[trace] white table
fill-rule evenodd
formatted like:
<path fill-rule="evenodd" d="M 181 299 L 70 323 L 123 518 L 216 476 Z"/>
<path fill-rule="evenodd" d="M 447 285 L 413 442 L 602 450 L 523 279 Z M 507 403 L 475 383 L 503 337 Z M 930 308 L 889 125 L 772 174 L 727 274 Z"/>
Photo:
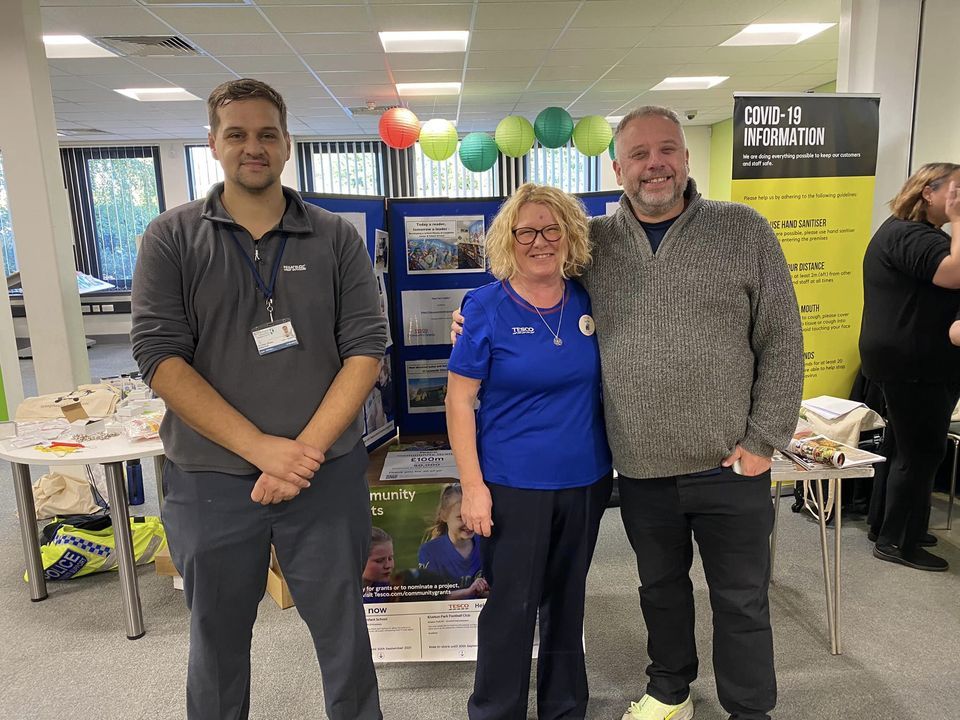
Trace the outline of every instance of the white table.
<path fill-rule="evenodd" d="M 831 654 L 838 655 L 842 653 L 840 634 L 841 600 L 841 493 L 842 479 L 874 477 L 873 465 L 862 465 L 846 469 L 828 468 L 812 470 L 803 470 L 779 471 L 772 473 L 771 479 L 775 486 L 775 494 L 774 498 L 775 510 L 773 531 L 771 537 L 771 576 L 776 555 L 777 532 L 779 516 L 781 487 L 786 482 L 813 481 L 817 504 L 828 628 L 831 644 Z M 827 480 L 836 497 L 834 509 L 834 535 L 833 579 L 831 584 L 831 577 L 826 529 L 826 517 L 824 511 L 824 500 L 821 480 Z"/>
<path fill-rule="evenodd" d="M 25 448 L 13 448 L 8 441 L 0 442 L 0 460 L 9 460 L 12 464 L 21 535 L 32 602 L 38 602 L 48 598 L 41 557 L 30 471 L 30 465 L 57 466 L 88 464 L 100 464 L 104 467 L 118 566 L 127 637 L 133 641 L 145 635 L 129 522 L 127 489 L 122 465 L 124 461 L 154 457 L 158 487 L 160 487 L 163 447 L 159 439 L 132 441 L 121 435 L 116 437 L 90 443 L 88 447 L 61 457 L 29 447 Z"/>

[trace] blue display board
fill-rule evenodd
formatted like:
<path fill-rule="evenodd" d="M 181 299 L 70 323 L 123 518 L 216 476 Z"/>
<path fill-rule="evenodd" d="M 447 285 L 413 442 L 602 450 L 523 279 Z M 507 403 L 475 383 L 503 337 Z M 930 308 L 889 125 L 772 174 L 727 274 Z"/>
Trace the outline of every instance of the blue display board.
<path fill-rule="evenodd" d="M 449 308 L 459 306 L 459 297 L 467 290 L 486 284 L 494 279 L 487 271 L 483 246 L 484 234 L 502 203 L 502 198 L 481 199 L 390 199 L 387 206 L 388 222 L 391 234 L 391 263 L 394 270 L 393 295 L 398 322 L 398 331 L 395 338 L 398 397 L 398 422 L 402 435 L 446 433 L 443 403 L 446 392 L 446 365 L 451 349 L 449 342 Z"/>
<path fill-rule="evenodd" d="M 603 191 L 584 193 L 577 193 L 576 196 L 582 200 L 589 216 L 593 217 L 607 215 L 607 203 L 618 203 L 623 191 L 618 189 L 614 191 Z"/>
<path fill-rule="evenodd" d="M 372 450 L 389 441 L 396 435 L 398 399 L 398 383 L 394 382 L 396 375 L 396 355 L 393 341 L 397 324 L 390 291 L 391 274 L 387 241 L 383 233 L 386 229 L 386 201 L 384 197 L 371 196 L 325 195 L 314 193 L 302 193 L 303 200 L 339 215 L 356 226 L 364 239 L 376 273 L 382 308 L 388 320 L 390 339 L 376 384 L 364 403 L 363 414 L 365 424 L 364 441 L 368 450 Z"/>

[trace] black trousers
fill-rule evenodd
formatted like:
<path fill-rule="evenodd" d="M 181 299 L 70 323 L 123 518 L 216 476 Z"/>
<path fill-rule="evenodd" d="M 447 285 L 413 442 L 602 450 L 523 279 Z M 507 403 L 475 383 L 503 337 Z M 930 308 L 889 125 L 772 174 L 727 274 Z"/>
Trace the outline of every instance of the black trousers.
<path fill-rule="evenodd" d="M 290 501 L 264 507 L 249 498 L 259 473 L 243 477 L 216 472 L 187 472 L 168 460 L 162 473 L 165 489 L 163 515 L 173 562 L 184 579 L 184 597 L 191 614 L 186 717 L 190 720 L 246 720 L 249 714 L 251 689 L 250 647 L 258 607 L 265 589 L 272 542 L 298 611 L 312 635 L 320 667 L 327 715 L 330 720 L 380 720 L 379 695 L 361 596 L 361 578 L 370 540 L 369 492 L 364 477 L 368 456 L 361 442 L 349 453 L 324 463 L 312 480 L 312 485 Z"/>
<path fill-rule="evenodd" d="M 914 549 L 928 527 L 932 489 L 937 470 L 945 456 L 951 415 L 960 393 L 960 385 L 953 383 L 882 382 L 881 386 L 887 406 L 887 422 L 881 454 L 887 457 L 886 468 L 878 476 L 871 502 L 869 521 L 872 529 L 878 536 L 877 544 L 893 544 L 907 551 Z"/>
<path fill-rule="evenodd" d="M 539 720 L 582 720 L 586 716 L 588 689 L 583 650 L 583 622 L 586 578 L 597 539 L 600 521 L 611 493 L 612 479 L 607 477 L 589 486 L 559 490 L 528 490 L 489 484 L 493 505 L 493 527 L 491 537 L 483 539 L 484 574 L 492 589 L 478 620 L 478 651 L 474 690 L 468 702 L 469 720 L 526 720 L 532 648 L 539 610 L 540 641 L 537 668 L 537 710 Z"/>
<path fill-rule="evenodd" d="M 707 582 L 713 614 L 713 660 L 719 701 L 735 720 L 767 720 L 776 702 L 776 681 L 768 599 L 770 571 L 769 539 L 773 518 L 769 472 L 749 479 L 724 468 L 711 475 L 677 476 L 648 479 L 619 478 L 622 517 L 628 537 L 635 552 L 640 580 L 640 603 L 648 633 L 649 681 L 646 692 L 663 703 L 677 704 L 685 700 L 698 670 L 693 589 L 689 574 L 693 556 L 693 538 L 698 544 Z"/>

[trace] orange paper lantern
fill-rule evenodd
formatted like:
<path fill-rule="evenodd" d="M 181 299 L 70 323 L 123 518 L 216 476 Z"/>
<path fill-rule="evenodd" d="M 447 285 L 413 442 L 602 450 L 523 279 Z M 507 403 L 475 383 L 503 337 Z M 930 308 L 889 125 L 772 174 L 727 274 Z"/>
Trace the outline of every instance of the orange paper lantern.
<path fill-rule="evenodd" d="M 389 147 L 397 149 L 405 149 L 410 147 L 418 140 L 420 132 L 419 120 L 413 112 L 405 108 L 396 107 L 386 111 L 381 117 L 379 124 L 379 133 L 381 138 Z"/>

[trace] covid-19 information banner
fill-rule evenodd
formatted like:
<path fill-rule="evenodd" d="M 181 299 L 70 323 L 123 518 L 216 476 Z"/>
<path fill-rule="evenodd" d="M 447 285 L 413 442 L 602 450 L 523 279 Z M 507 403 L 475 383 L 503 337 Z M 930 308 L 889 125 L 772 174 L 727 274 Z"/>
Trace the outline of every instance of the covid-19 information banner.
<path fill-rule="evenodd" d="M 870 236 L 879 124 L 879 96 L 815 94 L 765 95 L 739 94 L 735 96 L 732 187 L 731 200 L 752 206 L 768 219 L 779 238 L 791 272 L 800 307 L 804 333 L 805 373 L 804 397 L 827 395 L 847 397 L 859 365 L 858 342 L 862 305 L 862 258 Z"/>

